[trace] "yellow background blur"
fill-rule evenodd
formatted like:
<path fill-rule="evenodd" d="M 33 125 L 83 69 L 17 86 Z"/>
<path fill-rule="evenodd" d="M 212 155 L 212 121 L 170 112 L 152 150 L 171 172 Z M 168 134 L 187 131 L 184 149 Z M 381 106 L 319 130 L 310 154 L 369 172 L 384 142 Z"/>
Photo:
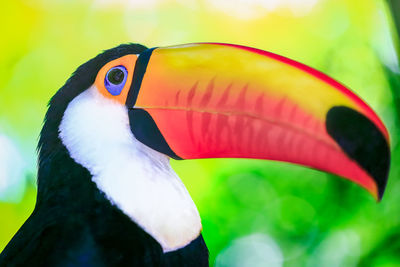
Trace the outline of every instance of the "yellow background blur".
<path fill-rule="evenodd" d="M 380 115 L 390 131 L 393 161 L 387 190 L 382 203 L 377 204 L 368 193 L 356 185 L 324 173 L 282 163 L 250 160 L 205 160 L 173 162 L 174 167 L 188 188 L 202 215 L 205 239 L 210 250 L 212 263 L 216 266 L 301 266 L 400 266 L 400 196 L 399 161 L 400 153 L 398 138 L 400 127 L 396 104 L 399 94 L 398 41 L 388 4 L 383 0 L 195 0 L 87 0 L 83 1 L 53 0 L 15 0 L 2 2 L 0 57 L 0 250 L 4 247 L 31 212 L 35 203 L 36 156 L 35 147 L 48 100 L 63 84 L 77 67 L 103 50 L 127 42 L 141 43 L 149 47 L 204 41 L 235 43 L 259 48 L 283 55 L 309 65 L 326 73 L 354 90 Z"/>

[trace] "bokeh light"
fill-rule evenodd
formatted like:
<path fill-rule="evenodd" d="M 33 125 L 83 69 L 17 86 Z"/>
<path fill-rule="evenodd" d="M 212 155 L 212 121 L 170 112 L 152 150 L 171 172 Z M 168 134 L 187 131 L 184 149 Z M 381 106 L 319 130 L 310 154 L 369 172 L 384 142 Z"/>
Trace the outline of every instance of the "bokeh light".
<path fill-rule="evenodd" d="M 36 175 L 36 146 L 47 104 L 50 98 L 78 66 L 103 50 L 122 43 L 135 42 L 151 47 L 205 41 L 235 43 L 255 47 L 277 53 L 302 62 L 326 73 L 352 89 L 374 108 L 387 126 L 391 136 L 392 162 L 389 181 L 383 201 L 377 204 L 367 192 L 345 180 L 321 172 L 283 163 L 254 160 L 220 159 L 181 161 L 172 161 L 172 165 L 188 188 L 202 216 L 203 234 L 210 250 L 211 266 L 263 266 L 267 262 L 272 266 L 400 266 L 400 190 L 399 99 L 400 77 L 398 55 L 398 38 L 389 7 L 386 0 L 349 1 L 345 0 L 153 0 L 91 0 L 77 1 L 55 0 L 16 0 L 4 2 L 0 22 L 3 26 L 0 59 L 0 248 L 1 251 L 29 215 L 35 205 Z"/>
<path fill-rule="evenodd" d="M 24 192 L 25 188 L 24 177 L 24 168 L 22 158 L 18 149 L 10 138 L 0 135 L 0 198 L 1 201 L 16 202 L 20 201 Z"/>

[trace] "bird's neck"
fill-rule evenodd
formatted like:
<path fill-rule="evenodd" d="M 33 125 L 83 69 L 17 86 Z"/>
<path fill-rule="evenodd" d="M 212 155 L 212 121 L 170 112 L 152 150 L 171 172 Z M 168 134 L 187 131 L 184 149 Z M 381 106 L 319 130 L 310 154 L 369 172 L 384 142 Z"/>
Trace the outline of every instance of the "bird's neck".
<path fill-rule="evenodd" d="M 172 251 L 185 246 L 200 235 L 201 227 L 201 223 L 198 211 L 188 192 L 178 176 L 174 172 L 169 163 L 169 159 L 155 151 L 159 155 L 151 155 L 150 149 L 144 146 L 140 142 L 134 145 L 142 148 L 125 147 L 121 150 L 109 151 L 104 159 L 107 163 L 102 170 L 95 174 L 92 178 L 100 190 L 106 194 L 110 201 L 118 207 L 134 221 L 140 225 L 144 230 L 150 234 L 160 243 L 163 248 L 164 252 Z"/>
<path fill-rule="evenodd" d="M 47 155 L 39 161 L 38 178 L 38 192 L 37 196 L 36 209 L 50 209 L 55 210 L 59 209 L 63 212 L 87 212 L 95 204 L 96 200 L 105 199 L 102 192 L 97 188 L 95 183 L 91 180 L 91 176 L 88 170 L 75 162 L 69 155 L 65 147 L 59 145 L 51 155 Z"/>
<path fill-rule="evenodd" d="M 134 138 L 130 130 L 127 112 L 125 107 L 96 95 L 97 90 L 88 89 L 69 104 L 57 131 L 62 145 L 58 154 L 63 155 L 58 158 L 53 157 L 51 161 L 42 160 L 40 175 L 55 175 L 50 173 L 57 172 L 57 185 L 56 190 L 63 186 L 70 188 L 67 184 L 70 180 L 78 187 L 80 179 L 86 179 L 95 185 L 107 198 L 112 203 L 159 242 L 165 252 L 175 250 L 185 246 L 200 235 L 201 223 L 197 209 L 184 185 L 170 166 L 168 157 L 144 145 Z M 45 165 L 50 162 L 51 167 Z M 75 164 L 75 168 L 70 167 Z"/>

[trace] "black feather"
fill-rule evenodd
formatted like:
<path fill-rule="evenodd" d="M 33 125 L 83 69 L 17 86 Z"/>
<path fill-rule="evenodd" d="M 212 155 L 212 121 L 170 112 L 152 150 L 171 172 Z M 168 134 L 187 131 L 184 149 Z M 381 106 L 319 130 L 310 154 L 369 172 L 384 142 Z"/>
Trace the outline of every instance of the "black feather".
<path fill-rule="evenodd" d="M 192 266 L 208 266 L 208 250 L 201 235 L 186 247 L 170 253 L 163 253 L 161 245 L 108 200 L 106 196 L 96 187 L 88 170 L 75 162 L 71 157 L 59 137 L 58 129 L 67 106 L 73 99 L 93 84 L 100 68 L 108 62 L 127 54 L 138 54 L 146 50 L 144 46 L 136 44 L 126 44 L 106 51 L 80 66 L 50 101 L 48 110 L 40 136 L 38 147 L 39 158 L 38 167 L 38 190 L 36 206 L 32 214 L 15 235 L 0 255 L 0 266 Z"/>

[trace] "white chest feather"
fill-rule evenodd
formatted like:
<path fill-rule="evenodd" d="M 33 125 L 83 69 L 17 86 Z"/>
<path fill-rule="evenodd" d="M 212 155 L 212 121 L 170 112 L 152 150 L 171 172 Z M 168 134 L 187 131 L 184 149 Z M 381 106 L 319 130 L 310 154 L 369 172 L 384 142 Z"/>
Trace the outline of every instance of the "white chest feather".
<path fill-rule="evenodd" d="M 160 243 L 165 253 L 185 246 L 199 236 L 202 227 L 198 211 L 183 183 L 170 166 L 168 157 L 144 145 L 135 139 L 130 130 L 127 110 L 123 105 L 103 97 L 95 87 L 91 87 L 73 100 L 69 105 L 62 120 L 59 130 L 60 138 L 74 160 L 89 170 L 97 187 L 106 194 L 111 202 L 116 205 L 135 222 Z"/>

